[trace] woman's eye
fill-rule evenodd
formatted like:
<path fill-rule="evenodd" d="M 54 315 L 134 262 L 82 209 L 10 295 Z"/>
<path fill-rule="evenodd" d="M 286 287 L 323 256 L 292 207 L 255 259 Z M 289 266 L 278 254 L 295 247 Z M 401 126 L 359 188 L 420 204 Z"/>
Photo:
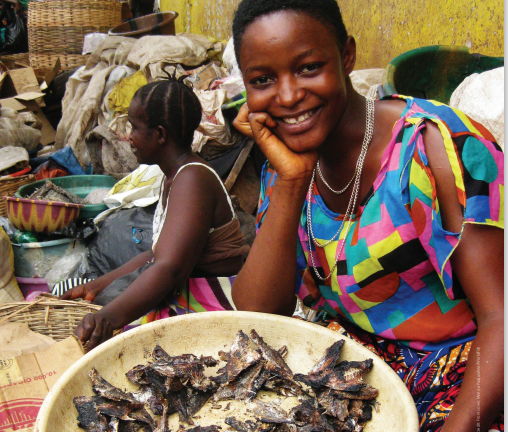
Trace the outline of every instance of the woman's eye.
<path fill-rule="evenodd" d="M 307 74 L 307 73 L 311 73 L 317 70 L 321 67 L 321 65 L 317 63 L 313 64 L 307 65 L 306 66 L 302 68 L 300 73 Z"/>
<path fill-rule="evenodd" d="M 271 83 L 273 81 L 272 78 L 271 78 L 267 76 L 261 76 L 250 81 L 251 84 L 254 85 L 262 85 Z"/>

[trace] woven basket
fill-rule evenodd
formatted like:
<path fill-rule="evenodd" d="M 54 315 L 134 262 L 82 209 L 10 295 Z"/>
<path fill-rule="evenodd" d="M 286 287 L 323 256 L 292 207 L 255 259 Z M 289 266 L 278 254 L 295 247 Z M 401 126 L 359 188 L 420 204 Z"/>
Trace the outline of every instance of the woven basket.
<path fill-rule="evenodd" d="M 31 174 L 23 176 L 4 179 L 0 179 L 0 216 L 7 217 L 7 201 L 1 197 L 6 196 L 13 197 L 19 187 L 34 182 L 36 179 L 34 175 Z"/>
<path fill-rule="evenodd" d="M 4 321 L 26 323 L 32 331 L 51 337 L 57 341 L 63 340 L 74 334 L 74 330 L 86 314 L 96 312 L 102 308 L 102 306 L 92 304 L 87 301 L 78 300 L 66 301 L 60 301 L 56 296 L 46 295 L 35 298 L 37 299 L 33 302 L 11 302 L 0 305 L 0 323 Z"/>
<path fill-rule="evenodd" d="M 30 67 L 46 72 L 52 69 L 59 56 L 62 70 L 70 70 L 85 64 L 88 57 L 81 54 L 85 35 L 93 32 L 107 33 L 109 29 L 121 23 L 121 3 L 116 0 L 49 0 L 45 1 L 30 1 L 28 8 L 28 31 Z"/>

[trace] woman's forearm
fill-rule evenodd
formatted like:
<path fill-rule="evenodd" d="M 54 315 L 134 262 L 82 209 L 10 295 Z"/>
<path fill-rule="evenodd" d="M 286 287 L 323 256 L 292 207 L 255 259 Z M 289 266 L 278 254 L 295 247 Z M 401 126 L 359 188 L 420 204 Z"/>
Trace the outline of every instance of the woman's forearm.
<path fill-rule="evenodd" d="M 504 400 L 504 346 L 503 319 L 501 318 L 481 325 L 470 351 L 463 382 L 461 388 L 451 412 L 441 432 L 463 432 L 477 431 L 486 432 L 495 420 L 498 415 L 502 412 Z"/>
<path fill-rule="evenodd" d="M 237 309 L 291 315 L 295 308 L 296 301 L 295 296 L 296 274 L 296 247 L 298 239 L 298 226 L 309 183 L 305 181 L 285 182 L 276 179 L 270 200 L 270 204 L 263 224 L 257 235 L 246 262 L 236 279 L 233 288 L 233 300 Z"/>
<path fill-rule="evenodd" d="M 142 252 L 120 267 L 94 280 L 102 289 L 106 288 L 110 284 L 117 279 L 123 276 L 132 272 L 145 264 L 152 259 L 153 255 L 152 251 L 150 248 L 148 251 Z"/>
<path fill-rule="evenodd" d="M 156 262 L 154 265 L 146 269 L 123 293 L 102 309 L 97 313 L 106 317 L 112 325 L 114 329 L 119 329 L 152 310 L 159 305 L 164 298 L 173 291 L 177 284 L 182 284 L 186 281 L 181 277 L 177 271 L 173 271 L 170 266 L 165 264 Z"/>

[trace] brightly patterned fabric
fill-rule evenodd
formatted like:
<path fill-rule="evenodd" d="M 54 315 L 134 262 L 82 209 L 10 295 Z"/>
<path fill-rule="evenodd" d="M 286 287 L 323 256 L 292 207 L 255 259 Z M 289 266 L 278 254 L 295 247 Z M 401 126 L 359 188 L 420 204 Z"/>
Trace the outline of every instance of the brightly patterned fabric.
<path fill-rule="evenodd" d="M 477 329 L 472 311 L 458 283 L 454 278 L 449 260 L 462 235 L 446 231 L 442 226 L 434 179 L 429 168 L 422 136 L 427 121 L 435 122 L 440 129 L 455 179 L 457 192 L 466 222 L 489 225 L 504 228 L 503 198 L 504 192 L 504 154 L 486 129 L 460 112 L 434 101 L 393 96 L 407 100 L 407 106 L 394 126 L 391 140 L 384 154 L 380 170 L 370 191 L 362 201 L 358 213 L 354 218 L 340 259 L 332 277 L 325 282 L 320 281 L 308 266 L 309 250 L 305 202 L 300 221 L 297 264 L 298 270 L 296 293 L 306 307 L 324 311 L 333 316 L 341 316 L 368 332 L 392 340 L 398 340 L 412 348 L 430 351 L 472 340 Z M 311 205 L 313 234 L 322 243 L 332 238 L 339 228 L 343 217 L 328 210 L 315 185 Z M 313 256 L 321 275 L 328 275 L 342 242 L 333 241 L 326 248 L 317 250 L 312 244 Z M 276 173 L 267 165 L 263 170 L 258 222 L 259 229 L 269 204 Z M 345 237 L 343 228 L 339 239 Z"/>
<path fill-rule="evenodd" d="M 164 304 L 160 306 L 128 325 L 124 327 L 124 331 L 152 322 L 169 317 L 191 313 L 215 311 L 231 311 L 236 310 L 232 299 L 231 290 L 233 282 L 236 276 L 231 277 L 190 278 L 187 283 L 187 287 L 181 290 L 176 296 L 172 296 L 166 300 Z"/>
<path fill-rule="evenodd" d="M 390 366 L 405 383 L 415 402 L 420 422 L 420 432 L 436 432 L 440 431 L 453 407 L 464 377 L 468 357 L 471 349 L 472 341 L 431 352 L 423 352 L 412 349 L 395 341 L 390 341 L 370 334 L 352 325 L 346 321 L 331 322 L 327 328 L 341 333 L 360 343 L 379 356 Z M 504 431 L 504 414 L 500 414 L 493 425 L 489 428 L 489 432 Z"/>

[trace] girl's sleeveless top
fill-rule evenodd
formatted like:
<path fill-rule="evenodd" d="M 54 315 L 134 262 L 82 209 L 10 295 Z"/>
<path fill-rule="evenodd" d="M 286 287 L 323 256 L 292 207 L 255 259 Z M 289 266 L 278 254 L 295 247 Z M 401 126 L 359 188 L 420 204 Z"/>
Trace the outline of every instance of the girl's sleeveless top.
<path fill-rule="evenodd" d="M 362 201 L 358 213 L 353 219 L 342 254 L 332 277 L 325 282 L 318 279 L 309 265 L 309 245 L 307 233 L 307 201 L 302 209 L 297 250 L 297 278 L 296 295 L 306 307 L 343 317 L 369 332 L 387 339 L 397 340 L 416 349 L 433 350 L 472 339 L 476 332 L 475 317 L 453 273 L 449 258 L 460 241 L 462 232 L 448 232 L 442 226 L 434 179 L 429 167 L 422 135 L 428 121 L 436 123 L 441 132 L 455 179 L 457 193 L 463 212 L 464 222 L 494 226 L 504 229 L 504 154 L 490 133 L 481 125 L 460 112 L 438 102 L 401 96 L 391 96 L 406 100 L 407 106 L 393 128 L 392 138 L 385 151 L 380 170 L 370 191 Z M 329 211 L 314 185 L 311 206 L 313 231 L 320 244 L 328 240 L 339 230 L 343 216 Z M 263 170 L 257 225 L 259 230 L 268 208 L 276 174 L 267 163 Z M 334 241 L 323 249 L 312 247 L 314 259 L 321 275 L 328 275 L 341 242 Z M 345 232 L 344 226 L 339 238 L 343 239 Z"/>

